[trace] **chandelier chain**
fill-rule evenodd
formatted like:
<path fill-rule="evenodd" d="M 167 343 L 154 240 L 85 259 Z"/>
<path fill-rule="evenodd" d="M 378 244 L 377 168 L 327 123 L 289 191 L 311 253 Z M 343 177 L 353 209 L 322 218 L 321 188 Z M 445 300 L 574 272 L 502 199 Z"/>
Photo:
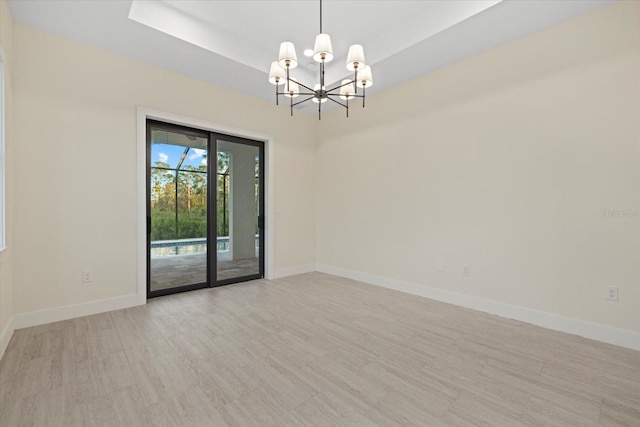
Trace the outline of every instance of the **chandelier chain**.
<path fill-rule="evenodd" d="M 320 0 L 320 22 L 320 31 L 321 35 L 323 33 L 322 16 L 322 0 Z"/>

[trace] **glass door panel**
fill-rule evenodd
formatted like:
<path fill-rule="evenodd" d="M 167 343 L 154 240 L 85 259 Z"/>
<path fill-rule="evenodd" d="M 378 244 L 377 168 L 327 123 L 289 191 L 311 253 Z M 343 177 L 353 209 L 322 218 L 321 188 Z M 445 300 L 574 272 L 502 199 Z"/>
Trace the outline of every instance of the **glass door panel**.
<path fill-rule="evenodd" d="M 149 186 L 148 209 L 149 227 L 148 231 L 149 249 L 149 276 L 148 280 L 149 296 L 155 296 L 174 292 L 179 289 L 184 290 L 208 286 L 207 259 L 208 166 L 207 160 L 209 133 L 200 133 L 170 125 L 149 123 L 148 128 L 148 182 Z"/>
<path fill-rule="evenodd" d="M 263 144 L 259 142 L 230 137 L 221 137 L 216 140 L 217 161 L 216 202 L 217 230 L 216 277 L 218 285 L 264 277 L 262 222 L 263 212 Z"/>
<path fill-rule="evenodd" d="M 165 123 L 147 120 L 147 296 L 152 297 L 190 290 L 223 285 L 264 277 L 264 146 L 263 142 Z M 217 153 L 213 157 L 207 153 Z"/>

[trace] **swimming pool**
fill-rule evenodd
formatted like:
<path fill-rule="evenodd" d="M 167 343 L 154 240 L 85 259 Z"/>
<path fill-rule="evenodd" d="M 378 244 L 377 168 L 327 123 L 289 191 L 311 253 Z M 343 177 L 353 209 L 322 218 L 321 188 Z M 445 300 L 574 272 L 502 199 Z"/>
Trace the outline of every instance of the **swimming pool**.
<path fill-rule="evenodd" d="M 161 241 L 151 241 L 151 257 L 157 257 L 181 255 L 199 254 L 203 254 L 207 252 L 207 240 L 204 238 L 198 238 L 194 239 L 169 240 Z M 228 247 L 229 237 L 218 237 L 218 251 L 228 251 Z"/>
<path fill-rule="evenodd" d="M 151 241 L 151 257 L 157 257 L 181 255 L 202 254 L 207 253 L 207 238 L 194 238 L 192 239 L 169 240 L 155 241 Z M 229 236 L 221 236 L 217 238 L 217 252 L 229 252 Z M 256 249 L 259 244 L 259 236 L 256 234 Z"/>

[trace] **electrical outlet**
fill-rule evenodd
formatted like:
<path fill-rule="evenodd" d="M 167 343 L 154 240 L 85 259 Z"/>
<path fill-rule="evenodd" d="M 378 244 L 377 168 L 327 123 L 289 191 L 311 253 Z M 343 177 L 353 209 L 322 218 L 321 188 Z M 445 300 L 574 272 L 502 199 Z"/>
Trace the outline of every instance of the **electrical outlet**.
<path fill-rule="evenodd" d="M 605 286 L 605 299 L 613 301 L 617 301 L 619 300 L 619 296 L 618 287 L 614 286 Z"/>
<path fill-rule="evenodd" d="M 437 264 L 437 271 L 440 272 L 444 272 L 444 261 L 438 261 Z"/>
<path fill-rule="evenodd" d="M 462 275 L 466 277 L 469 277 L 470 275 L 470 266 L 468 265 L 463 265 L 462 271 Z"/>
<path fill-rule="evenodd" d="M 92 282 L 92 278 L 91 273 L 90 271 L 83 271 L 82 274 L 82 283 L 88 283 Z"/>

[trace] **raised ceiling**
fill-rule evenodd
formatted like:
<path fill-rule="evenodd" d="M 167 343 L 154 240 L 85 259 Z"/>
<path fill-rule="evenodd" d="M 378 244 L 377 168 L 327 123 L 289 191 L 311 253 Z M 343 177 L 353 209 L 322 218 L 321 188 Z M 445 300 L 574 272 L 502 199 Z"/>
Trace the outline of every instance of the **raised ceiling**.
<path fill-rule="evenodd" d="M 315 36 L 319 30 L 319 4 L 317 0 L 268 1 L 112 0 L 8 0 L 12 16 L 16 22 L 248 94 L 274 101 L 273 86 L 266 81 L 270 63 L 277 58 L 279 43 L 286 40 L 295 42 L 300 66 L 292 72 L 299 80 L 311 83 L 316 80 L 317 65 L 303 55 L 303 49 L 312 48 Z M 332 36 L 335 58 L 327 69 L 327 81 L 335 82 L 346 76 L 344 64 L 349 44 L 363 44 L 368 63 L 373 67 L 375 84 L 368 93 L 384 90 L 423 74 L 608 4 L 614 0 L 477 0 L 411 1 L 323 0 L 323 30 Z"/>

